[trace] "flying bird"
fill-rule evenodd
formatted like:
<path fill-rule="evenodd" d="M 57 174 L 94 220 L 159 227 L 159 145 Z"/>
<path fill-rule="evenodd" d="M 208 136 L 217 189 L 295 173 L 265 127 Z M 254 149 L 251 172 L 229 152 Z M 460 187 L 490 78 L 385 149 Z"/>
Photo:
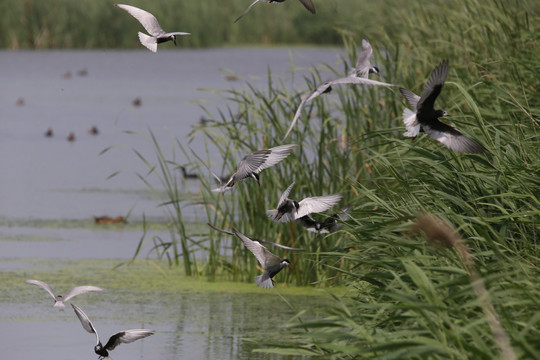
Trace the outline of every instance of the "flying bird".
<path fill-rule="evenodd" d="M 247 9 L 236 18 L 234 22 L 235 23 L 241 19 L 242 17 L 246 15 L 257 2 L 274 3 L 280 3 L 286 1 L 284 0 L 254 0 L 252 4 L 249 5 Z M 316 12 L 315 8 L 311 0 L 299 0 L 305 8 L 313 14 L 317 13 Z"/>
<path fill-rule="evenodd" d="M 157 52 L 157 45 L 167 41 L 173 41 L 176 47 L 176 36 L 183 35 L 191 35 L 190 33 L 182 32 L 174 32 L 166 33 L 159 24 L 155 16 L 148 12 L 139 8 L 133 6 L 122 4 L 116 4 L 114 5 L 124 10 L 137 19 L 150 35 L 150 36 L 138 31 L 138 33 L 141 44 L 153 52 Z"/>
<path fill-rule="evenodd" d="M 78 306 L 71 304 L 71 305 L 80 321 L 83 328 L 88 332 L 96 335 L 96 343 L 94 350 L 96 354 L 100 355 L 99 360 L 109 356 L 109 351 L 111 351 L 122 343 L 130 343 L 154 334 L 155 330 L 143 329 L 134 329 L 121 331 L 111 336 L 105 346 L 101 344 L 98 334 L 89 318 Z"/>
<path fill-rule="evenodd" d="M 273 282 L 272 278 L 280 272 L 284 268 L 291 264 L 288 259 L 283 259 L 273 254 L 268 250 L 258 241 L 250 238 L 239 232 L 235 229 L 233 229 L 234 234 L 238 237 L 247 248 L 251 251 L 263 268 L 265 272 L 264 274 L 254 278 L 255 283 L 262 288 L 268 289 L 273 288 Z"/>
<path fill-rule="evenodd" d="M 404 88 L 400 88 L 400 91 L 407 101 L 413 110 L 405 108 L 403 112 L 404 123 L 407 130 L 403 135 L 407 137 L 416 137 L 420 132 L 424 132 L 434 139 L 442 143 L 449 148 L 456 151 L 466 153 L 480 153 L 484 152 L 484 148 L 475 141 L 461 133 L 458 129 L 442 122 L 438 119 L 441 117 L 449 116 L 445 110 L 434 110 L 434 103 L 441 92 L 448 74 L 449 66 L 448 60 L 443 60 L 433 71 L 426 84 L 421 97 Z"/>
<path fill-rule="evenodd" d="M 286 139 L 292 130 L 299 118 L 303 109 L 308 102 L 319 96 L 332 90 L 332 86 L 340 84 L 352 84 L 367 85 L 391 87 L 396 85 L 383 82 L 368 79 L 368 75 L 371 73 L 379 73 L 379 69 L 370 63 L 370 58 L 373 52 L 371 45 L 367 39 L 362 39 L 362 50 L 358 57 L 357 62 L 355 67 L 349 70 L 348 76 L 332 80 L 326 81 L 320 84 L 313 90 L 302 100 L 286 133 L 282 141 Z"/>
<path fill-rule="evenodd" d="M 305 198 L 299 202 L 298 201 L 289 199 L 288 197 L 295 183 L 293 182 L 283 193 L 280 198 L 276 209 L 266 211 L 267 216 L 271 218 L 273 221 L 280 222 L 285 222 L 294 221 L 312 213 L 319 213 L 327 210 L 338 203 L 342 199 L 342 194 L 335 194 L 323 196 L 318 196 Z"/>
<path fill-rule="evenodd" d="M 212 191 L 219 192 L 225 192 L 234 186 L 237 182 L 249 178 L 254 178 L 260 187 L 260 182 L 258 173 L 265 169 L 275 165 L 287 157 L 297 145 L 293 144 L 283 145 L 265 150 L 260 150 L 252 153 L 245 156 L 237 166 L 237 170 L 226 183 L 215 189 Z"/>
<path fill-rule="evenodd" d="M 271 245 L 269 246 L 279 247 L 287 250 L 301 252 L 306 250 L 303 249 L 290 247 L 276 243 L 268 241 L 248 237 L 250 240 L 258 242 L 262 244 Z M 234 236 L 235 234 L 234 232 L 230 232 L 222 229 L 220 229 L 214 226 L 209 223 L 206 224 L 216 231 L 230 235 Z"/>
<path fill-rule="evenodd" d="M 338 230 L 341 226 L 343 221 L 346 221 L 349 217 L 348 208 L 344 208 L 339 212 L 327 217 L 324 221 L 320 222 L 314 219 L 309 215 L 304 216 L 295 220 L 296 224 L 297 224 L 305 228 L 309 231 L 314 232 L 321 234 L 333 233 Z"/>
<path fill-rule="evenodd" d="M 44 289 L 54 298 L 55 302 L 54 307 L 62 308 L 66 307 L 65 306 L 64 302 L 67 301 L 75 296 L 88 292 L 93 291 L 103 291 L 104 289 L 94 286 L 81 286 L 75 287 L 68 292 L 64 298 L 60 295 L 56 295 L 51 287 L 46 283 L 42 281 L 36 280 L 26 280 L 25 283 L 36 285 Z"/>

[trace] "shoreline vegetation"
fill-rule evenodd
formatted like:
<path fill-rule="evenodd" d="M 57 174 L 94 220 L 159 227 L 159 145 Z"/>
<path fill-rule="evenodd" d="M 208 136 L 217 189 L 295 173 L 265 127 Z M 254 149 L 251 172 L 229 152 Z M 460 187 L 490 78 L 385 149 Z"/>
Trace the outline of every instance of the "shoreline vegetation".
<path fill-rule="evenodd" d="M 183 267 L 183 274 L 250 282 L 260 273 L 256 260 L 235 238 L 215 232 L 191 233 L 182 219 L 184 208 L 177 172 L 176 154 L 183 153 L 203 175 L 199 200 L 189 199 L 205 208 L 208 222 L 227 231 L 234 227 L 249 236 L 306 249 L 305 253 L 287 254 L 294 267 L 276 275 L 276 283 L 329 287 L 339 284 L 351 289 L 346 299 L 335 296 L 323 319 L 304 323 L 301 312 L 287 326 L 293 345 L 270 345 L 256 351 L 276 354 L 318 357 L 327 359 L 540 358 L 540 261 L 538 245 L 540 238 L 540 60 L 540 5 L 535 1 L 463 0 L 360 2 L 316 2 L 318 14 L 312 17 L 294 0 L 272 8 L 272 18 L 262 5 L 233 26 L 232 21 L 247 6 L 245 1 L 214 2 L 186 1 L 164 1 L 147 8 L 163 21 L 162 27 L 195 33 L 209 22 L 191 14 L 205 13 L 204 19 L 217 19 L 211 28 L 214 38 L 205 31 L 182 43 L 181 47 L 263 43 L 344 43 L 344 68 L 313 69 L 311 76 L 299 79 L 292 73 L 283 78 L 268 73 L 267 87 L 220 91 L 229 104 L 204 124 L 195 128 L 190 137 L 213 144 L 223 154 L 222 174 L 233 172 L 242 156 L 258 149 L 278 146 L 304 94 L 289 90 L 292 84 L 307 91 L 328 78 L 346 73 L 363 37 L 370 39 L 383 81 L 398 84 L 420 94 L 432 68 L 443 59 L 450 59 L 450 70 L 444 90 L 436 102 L 451 114 L 447 121 L 484 145 L 486 154 L 466 155 L 453 152 L 422 133 L 414 140 L 403 137 L 402 110 L 407 106 L 398 90 L 343 85 L 309 103 L 287 142 L 300 144 L 288 160 L 261 174 L 262 188 L 249 181 L 236 185 L 231 195 L 210 192 L 216 186 L 204 167 L 193 157 L 183 139 L 178 139 L 171 150 L 158 143 L 152 134 L 140 134 L 154 145 L 155 154 L 135 153 L 148 167 L 148 173 L 137 175 L 160 197 L 164 190 L 153 188 L 147 177 L 158 176 L 167 194 L 161 204 L 171 218 L 170 239 L 145 238 L 145 228 L 134 259 L 148 243 L 172 266 Z M 3 46 L 10 48 L 47 48 L 140 47 L 136 35 L 141 26 L 110 4 L 102 1 L 10 1 L 16 14 L 22 14 L 22 31 L 13 24 L 17 16 L 2 22 Z M 275 224 L 264 213 L 275 206 L 278 195 L 292 180 L 296 180 L 295 195 L 344 193 L 342 205 L 350 208 L 350 217 L 339 231 L 327 236 L 311 234 L 293 224 Z M 194 255 L 201 248 L 209 254 L 203 262 Z M 333 8 L 344 12 L 343 18 L 332 20 Z M 173 9 L 180 14 L 175 20 L 169 15 Z M 228 244 L 231 256 L 220 251 Z M 141 0 L 132 5 L 145 7 Z M 81 21 L 83 13 L 91 22 Z"/>
<path fill-rule="evenodd" d="M 388 24 L 373 30 L 343 36 L 345 60 L 342 68 L 314 68 L 311 75 L 298 79 L 293 72 L 284 77 L 268 73 L 267 87 L 219 91 L 229 104 L 219 114 L 194 129 L 189 139 L 202 138 L 222 152 L 222 174 L 233 172 L 242 156 L 255 150 L 278 146 L 304 94 L 290 90 L 291 84 L 308 92 L 323 80 L 347 73 L 348 64 L 354 64 L 362 36 L 371 40 L 382 81 L 398 84 L 420 94 L 432 68 L 444 58 L 450 59 L 450 74 L 437 104 L 452 114 L 447 120 L 486 147 L 486 154 L 465 155 L 453 152 L 422 133 L 417 139 L 404 138 L 403 110 L 407 105 L 396 89 L 341 86 L 309 103 L 287 142 L 301 145 L 287 160 L 261 174 L 262 188 L 249 181 L 237 185 L 230 195 L 210 192 L 216 185 L 205 167 L 192 157 L 187 144 L 178 138 L 171 155 L 151 135 L 139 134 L 155 144 L 156 154 L 138 157 L 148 165 L 150 176 L 159 176 L 170 194 L 164 201 L 179 227 L 169 240 L 161 239 L 153 245 L 171 265 L 183 266 L 186 274 L 197 274 L 213 279 L 227 274 L 231 280 L 249 282 L 259 273 L 254 258 L 235 238 L 211 231 L 199 238 L 186 232 L 181 220 L 181 200 L 175 193 L 178 180 L 171 173 L 177 151 L 191 159 L 190 169 L 198 166 L 202 184 L 198 204 L 205 207 L 209 223 L 221 229 L 235 228 L 247 235 L 306 249 L 305 253 L 286 254 L 295 267 L 279 273 L 275 282 L 330 287 L 338 283 L 353 291 L 344 299 L 336 295 L 323 320 L 304 322 L 300 314 L 285 327 L 294 335 L 294 344 L 268 345 L 255 351 L 291 356 L 296 355 L 327 359 L 514 358 L 540 358 L 540 317 L 540 259 L 537 252 L 540 235 L 540 76 L 540 17 L 537 6 L 531 2 L 471 1 L 408 2 L 406 11 L 397 7 L 387 9 Z M 266 217 L 265 210 L 273 208 L 279 194 L 293 178 L 297 184 L 294 195 L 344 193 L 341 205 L 350 207 L 350 218 L 337 233 L 316 236 L 293 224 L 275 224 Z M 209 252 L 204 264 L 186 251 L 202 247 Z M 232 244 L 232 257 L 221 253 L 223 244 Z"/>

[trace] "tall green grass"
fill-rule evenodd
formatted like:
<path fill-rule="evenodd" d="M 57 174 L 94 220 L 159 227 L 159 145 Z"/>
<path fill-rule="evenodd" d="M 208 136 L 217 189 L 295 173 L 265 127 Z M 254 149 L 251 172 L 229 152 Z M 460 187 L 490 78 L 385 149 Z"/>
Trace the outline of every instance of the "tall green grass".
<path fill-rule="evenodd" d="M 228 107 L 208 123 L 195 129 L 191 135 L 221 150 L 223 174 L 233 173 L 242 156 L 255 150 L 279 145 L 304 93 L 321 81 L 347 73 L 347 63 L 354 65 L 356 42 L 366 35 L 371 41 L 383 81 L 398 84 L 420 94 L 430 73 L 443 58 L 450 59 L 450 74 L 436 105 L 453 115 L 447 120 L 485 146 L 486 154 L 470 155 L 455 153 L 423 134 L 414 140 L 403 137 L 402 111 L 406 105 L 397 89 L 351 87 L 339 87 L 309 104 L 287 142 L 300 145 L 284 162 L 261 173 L 261 187 L 249 180 L 236 185 L 234 190 L 223 195 L 210 192 L 216 185 L 210 177 L 203 179 L 197 203 L 205 208 L 208 222 L 220 228 L 235 227 L 247 235 L 306 249 L 306 254 L 291 254 L 273 249 L 296 265 L 275 277 L 277 284 L 319 285 L 347 284 L 353 296 L 337 299 L 324 320 L 301 323 L 302 311 L 289 325 L 297 344 L 290 346 L 274 346 L 259 351 L 337 359 L 376 358 L 450 358 L 455 359 L 540 358 L 540 279 L 538 248 L 540 233 L 540 108 L 539 95 L 540 12 L 535 2 L 443 0 L 431 2 L 395 2 L 385 9 L 387 22 L 353 37 L 342 31 L 345 47 L 343 64 L 323 65 L 301 79 L 293 71 L 284 77 L 268 73 L 267 87 L 220 92 L 229 100 Z M 343 192 L 343 205 L 351 208 L 351 217 L 339 232 L 326 236 L 314 235 L 293 224 L 275 224 L 265 216 L 265 210 L 275 207 L 280 193 L 294 180 L 296 184 L 290 198 Z M 255 258 L 234 238 L 210 231 L 200 242 L 189 242 L 193 250 L 197 245 L 209 250 L 203 266 L 190 265 L 192 273 L 214 277 L 223 275 L 242 281 L 251 281 L 258 272 Z M 411 231 L 420 213 L 432 213 L 455 228 L 469 255 L 447 249 L 438 249 L 425 242 L 425 235 Z M 161 150 L 157 164 L 149 163 L 150 168 L 178 165 Z M 184 252 L 176 240 L 166 250 L 175 257 Z M 197 159 L 191 158 L 202 174 L 208 173 Z M 190 155 L 178 142 L 177 148 Z M 230 254 L 221 251 L 225 243 Z M 183 221 L 174 212 L 175 221 Z"/>
<path fill-rule="evenodd" d="M 255 44 L 336 44 L 340 42 L 340 36 L 332 28 L 342 28 L 348 23 L 361 20 L 366 24 L 370 22 L 370 15 L 358 5 L 367 1 L 350 1 L 328 0 L 316 2 L 317 16 L 312 16 L 298 1 L 288 1 L 283 4 L 257 4 L 245 18 L 233 25 L 234 19 L 252 2 L 248 0 L 168 0 L 154 1 L 134 0 L 125 3 L 148 10 L 155 15 L 165 31 L 186 31 L 193 35 L 180 38 L 179 47 L 201 47 Z M 23 48 L 141 48 L 136 32 L 144 30 L 140 24 L 128 14 L 114 6 L 115 1 L 103 0 L 3 0 L 0 4 L 0 48 L 18 49 Z"/>

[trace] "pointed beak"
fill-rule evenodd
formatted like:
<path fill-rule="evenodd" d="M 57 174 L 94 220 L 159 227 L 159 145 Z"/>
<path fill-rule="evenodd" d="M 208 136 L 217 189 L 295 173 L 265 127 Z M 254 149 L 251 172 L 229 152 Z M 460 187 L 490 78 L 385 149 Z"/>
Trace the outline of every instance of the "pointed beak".
<path fill-rule="evenodd" d="M 177 45 L 176 41 L 176 37 L 174 36 L 173 35 L 173 40 L 175 47 Z"/>

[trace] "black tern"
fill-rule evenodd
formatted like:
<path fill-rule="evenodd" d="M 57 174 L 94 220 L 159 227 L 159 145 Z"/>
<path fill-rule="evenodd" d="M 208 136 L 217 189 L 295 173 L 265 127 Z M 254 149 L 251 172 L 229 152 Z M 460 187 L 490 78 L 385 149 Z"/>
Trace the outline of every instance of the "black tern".
<path fill-rule="evenodd" d="M 141 44 L 153 52 L 157 52 L 157 44 L 172 40 L 176 46 L 176 36 L 181 35 L 191 35 L 190 33 L 182 32 L 174 32 L 166 33 L 159 24 L 155 16 L 148 12 L 139 8 L 133 6 L 122 4 L 116 4 L 114 5 L 126 11 L 141 23 L 141 24 L 151 36 L 145 34 L 141 32 L 138 33 Z"/>
<path fill-rule="evenodd" d="M 282 141 L 286 139 L 292 130 L 298 120 L 305 105 L 310 101 L 319 96 L 332 90 L 332 86 L 340 84 L 352 84 L 369 85 L 391 87 L 396 85 L 378 81 L 368 79 L 368 74 L 379 72 L 378 68 L 374 66 L 370 63 L 370 58 L 373 52 L 371 45 L 367 39 L 362 39 L 362 50 L 358 57 L 356 66 L 350 70 L 348 76 L 332 80 L 326 81 L 320 84 L 313 90 L 302 100 L 286 133 Z"/>
<path fill-rule="evenodd" d="M 248 237 L 250 240 L 258 242 L 262 244 L 264 244 L 292 251 L 301 252 L 306 250 L 303 249 L 290 247 L 276 243 L 268 241 Z M 209 223 L 207 223 L 207 225 L 216 231 L 227 234 L 235 237 L 235 233 L 220 229 L 214 226 Z"/>
<path fill-rule="evenodd" d="M 112 350 L 122 343 L 130 343 L 143 338 L 153 335 L 156 331 L 147 329 L 134 329 L 121 331 L 111 336 L 105 346 L 101 344 L 98 334 L 89 318 L 80 308 L 73 304 L 71 304 L 84 329 L 90 333 L 94 333 L 96 336 L 96 343 L 94 350 L 96 354 L 100 355 L 99 360 L 109 356 L 108 352 Z"/>
<path fill-rule="evenodd" d="M 246 15 L 257 2 L 274 3 L 281 3 L 285 1 L 286 0 L 254 0 L 252 4 L 249 5 L 247 9 L 236 18 L 234 22 L 235 23 L 241 19 L 242 17 Z M 317 13 L 316 12 L 314 5 L 311 0 L 299 0 L 305 8 L 313 14 Z"/>
<path fill-rule="evenodd" d="M 67 301 L 75 296 L 88 292 L 93 291 L 103 291 L 104 289 L 94 286 L 81 286 L 75 287 L 68 292 L 64 298 L 60 295 L 56 295 L 51 287 L 46 283 L 42 281 L 36 280 L 26 280 L 25 282 L 29 284 L 37 285 L 45 290 L 54 298 L 55 302 L 54 307 L 62 308 L 66 307 L 65 306 L 64 302 Z"/>
<path fill-rule="evenodd" d="M 424 132 L 434 139 L 440 142 L 449 148 L 456 151 L 466 153 L 480 153 L 484 152 L 484 148 L 475 141 L 466 136 L 454 127 L 444 123 L 439 120 L 440 117 L 448 116 L 447 112 L 443 110 L 434 110 L 434 103 L 441 92 L 448 74 L 449 66 L 448 60 L 443 60 L 433 71 L 426 84 L 421 97 L 404 88 L 400 88 L 400 91 L 413 109 L 404 108 L 403 117 L 407 131 L 403 135 L 407 137 L 416 137 L 420 132 Z"/>
<path fill-rule="evenodd" d="M 262 288 L 268 289 L 273 288 L 273 282 L 272 278 L 280 272 L 285 267 L 289 266 L 291 264 L 288 259 L 283 259 L 273 254 L 268 250 L 258 241 L 251 239 L 234 229 L 233 228 L 234 233 L 253 254 L 266 272 L 262 275 L 258 276 L 254 278 L 255 283 Z"/>
<path fill-rule="evenodd" d="M 275 165 L 287 157 L 297 145 L 293 144 L 288 145 L 283 145 L 265 150 L 260 150 L 250 154 L 246 155 L 238 165 L 237 170 L 224 185 L 222 185 L 218 188 L 212 190 L 216 192 L 225 192 L 234 186 L 237 182 L 249 178 L 254 178 L 260 187 L 260 182 L 258 173 L 265 169 Z"/>
<path fill-rule="evenodd" d="M 347 220 L 349 217 L 348 212 L 348 208 L 344 208 L 339 212 L 332 215 L 321 222 L 317 221 L 308 215 L 296 219 L 295 222 L 299 225 L 305 228 L 309 231 L 314 232 L 321 234 L 333 233 L 338 230 L 341 226 L 343 221 Z"/>
<path fill-rule="evenodd" d="M 273 221 L 280 222 L 287 222 L 296 220 L 312 213 L 319 213 L 327 210 L 338 203 L 342 199 L 342 194 L 336 194 L 312 197 L 305 198 L 299 202 L 288 198 L 290 192 L 295 183 L 293 182 L 283 193 L 280 198 L 276 209 L 272 210 L 267 210 L 266 213 Z"/>

